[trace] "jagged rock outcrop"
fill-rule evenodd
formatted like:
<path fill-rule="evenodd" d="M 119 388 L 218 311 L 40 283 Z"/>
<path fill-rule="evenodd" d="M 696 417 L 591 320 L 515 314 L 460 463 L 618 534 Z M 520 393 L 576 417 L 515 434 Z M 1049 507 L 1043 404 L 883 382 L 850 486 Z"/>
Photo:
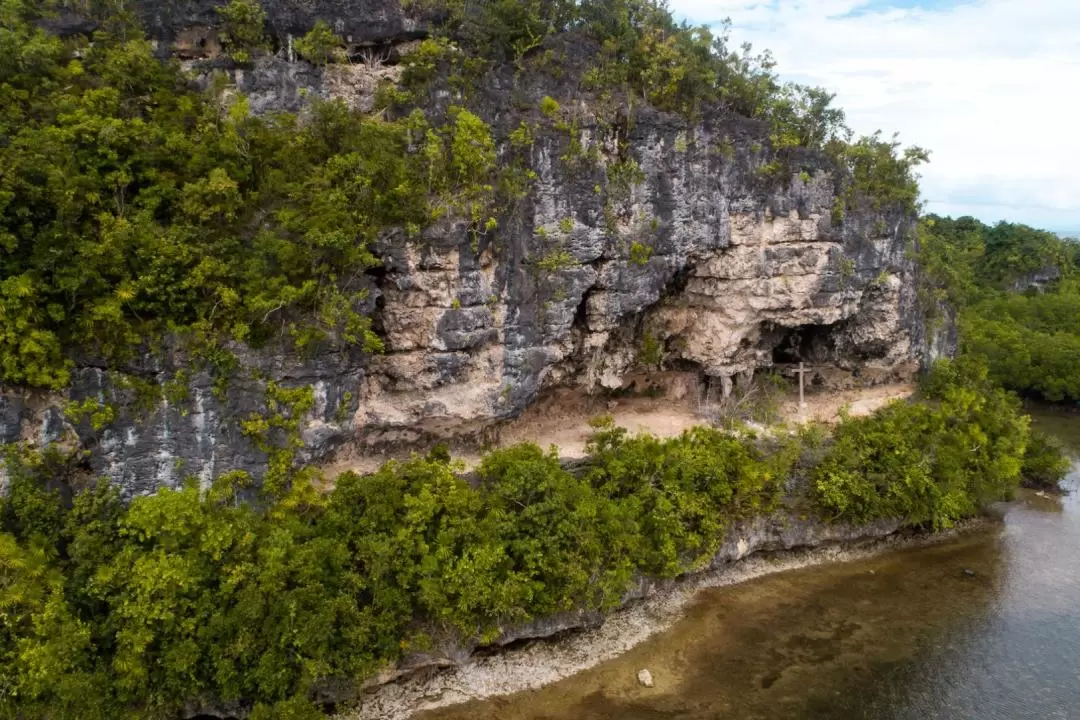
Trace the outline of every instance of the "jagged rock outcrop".
<path fill-rule="evenodd" d="M 408 38 L 423 32 L 425 22 L 414 15 L 407 14 L 398 0 L 260 0 L 267 17 L 267 29 L 275 42 L 286 46 L 290 37 L 301 37 L 321 19 L 348 43 L 356 45 L 382 43 Z M 149 38 L 156 43 L 163 55 L 211 56 L 220 48 L 217 38 L 221 20 L 218 9 L 226 5 L 229 0 L 134 0 L 127 5 L 146 29 Z M 54 32 L 67 35 L 92 33 L 99 26 L 92 16 L 80 12 L 78 6 L 64 9 L 45 24 Z"/>
<path fill-rule="evenodd" d="M 1029 291 L 1042 291 L 1052 286 L 1060 280 L 1062 275 L 1061 268 L 1055 265 L 1049 265 L 1042 268 L 1022 274 L 1012 280 L 1009 289 L 1015 293 L 1021 293 Z"/>
<path fill-rule="evenodd" d="M 542 97 L 583 97 L 574 83 L 588 61 L 590 49 L 564 38 L 560 74 L 517 74 L 509 67 L 487 74 L 475 103 L 501 141 L 525 119 L 537 127 L 529 164 L 537 176 L 525 198 L 502 212 L 499 228 L 478 243 L 462 225 L 448 220 L 409 240 L 403 232 L 385 232 L 376 249 L 383 263 L 370 277 L 375 326 L 385 339 L 386 353 L 372 357 L 358 351 L 324 351 L 304 358 L 289 350 L 235 348 L 241 366 L 223 387 L 208 369 L 192 369 L 185 394 L 140 398 L 123 376 L 160 381 L 194 366 L 183 351 L 167 349 L 123 367 L 109 368 L 90 360 L 80 362 L 67 398 L 6 391 L 0 397 L 0 442 L 66 443 L 89 450 L 89 466 L 135 494 L 177 484 L 192 474 L 205 482 L 233 468 L 260 474 L 266 458 L 240 430 L 238 422 L 263 408 L 265 382 L 314 386 L 316 405 L 304 422 L 304 460 L 324 462 L 343 449 L 362 453 L 370 446 L 472 436 L 520 413 L 549 388 L 572 387 L 591 393 L 620 388 L 631 373 L 658 362 L 716 379 L 725 392 L 734 380 L 778 363 L 805 361 L 827 382 L 873 382 L 909 374 L 951 346 L 949 327 L 928 330 L 917 302 L 917 268 L 908 254 L 915 219 L 895 209 L 850 209 L 840 222 L 834 218 L 842 179 L 827 158 L 799 150 L 777 165 L 764 124 L 715 110 L 694 123 L 641 106 L 632 118 L 602 113 L 586 99 L 565 103 L 576 135 L 537 111 Z M 416 27 L 395 4 L 326 0 L 298 3 L 265 2 L 278 37 L 301 32 L 321 16 L 358 41 L 404 41 Z M 363 102 L 355 82 L 288 59 L 281 53 L 232 72 L 240 89 L 253 93 L 253 109 L 296 108 L 305 86 Z M 213 2 L 145 2 L 137 4 L 153 35 L 176 52 L 184 32 L 213 24 Z M 102 426 L 65 420 L 63 402 L 95 398 L 116 409 Z M 451 93 L 436 85 L 430 92 L 433 109 L 447 106 Z M 634 169 L 616 183 L 615 169 Z"/>

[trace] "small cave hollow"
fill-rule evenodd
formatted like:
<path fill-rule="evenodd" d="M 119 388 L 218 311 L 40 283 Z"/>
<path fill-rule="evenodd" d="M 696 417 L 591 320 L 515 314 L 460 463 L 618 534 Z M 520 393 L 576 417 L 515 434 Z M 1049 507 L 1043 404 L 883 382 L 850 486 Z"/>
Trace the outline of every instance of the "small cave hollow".
<path fill-rule="evenodd" d="M 370 310 L 371 316 L 371 329 L 380 336 L 385 337 L 386 331 L 385 327 L 384 316 L 386 301 L 384 293 L 377 290 L 382 288 L 387 281 L 387 271 L 385 267 L 380 265 L 366 271 L 367 276 L 376 289 L 374 303 Z"/>
<path fill-rule="evenodd" d="M 819 364 L 833 361 L 836 349 L 835 336 L 836 326 L 811 324 L 787 328 L 776 328 L 769 339 L 773 341 L 772 350 L 772 362 L 774 366 L 794 365 L 803 362 L 810 364 Z"/>
<path fill-rule="evenodd" d="M 574 317 L 572 322 L 572 326 L 584 332 L 588 332 L 588 300 L 590 292 L 588 290 L 583 293 L 580 301 L 576 307 Z"/>

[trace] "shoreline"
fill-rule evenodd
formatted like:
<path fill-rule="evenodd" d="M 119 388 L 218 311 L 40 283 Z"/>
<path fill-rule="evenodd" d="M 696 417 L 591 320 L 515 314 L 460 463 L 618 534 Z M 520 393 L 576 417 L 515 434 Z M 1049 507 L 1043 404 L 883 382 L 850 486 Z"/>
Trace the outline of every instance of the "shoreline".
<path fill-rule="evenodd" d="M 886 534 L 778 550 L 763 549 L 676 580 L 611 612 L 599 626 L 578 628 L 547 638 L 540 638 L 480 656 L 472 656 L 458 666 L 425 669 L 398 678 L 362 694 L 351 708 L 335 714 L 337 720 L 406 720 L 427 711 L 476 700 L 483 700 L 547 686 L 616 658 L 677 623 L 701 590 L 732 586 L 777 573 L 826 564 L 863 560 L 889 552 L 944 543 L 963 535 L 986 530 L 999 524 L 993 517 L 977 517 L 943 532 L 929 533 L 894 530 Z"/>

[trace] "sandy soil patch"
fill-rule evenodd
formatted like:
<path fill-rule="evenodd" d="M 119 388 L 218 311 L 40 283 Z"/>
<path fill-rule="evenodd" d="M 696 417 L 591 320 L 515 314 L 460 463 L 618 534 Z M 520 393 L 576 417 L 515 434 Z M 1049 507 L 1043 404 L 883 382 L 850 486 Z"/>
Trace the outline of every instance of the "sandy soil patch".
<path fill-rule="evenodd" d="M 896 383 L 864 388 L 836 391 L 826 391 L 806 395 L 806 406 L 800 414 L 797 394 L 789 396 L 785 399 L 783 410 L 784 418 L 790 422 L 813 421 L 831 424 L 839 421 L 841 409 L 846 407 L 850 416 L 862 416 L 870 414 L 893 401 L 909 397 L 917 390 L 913 383 Z"/>
<path fill-rule="evenodd" d="M 564 392 L 538 402 L 517 419 L 500 428 L 495 446 L 504 447 L 523 442 L 533 442 L 545 448 L 556 444 L 563 458 L 585 457 L 585 446 L 592 431 L 589 420 L 599 415 L 610 414 L 618 426 L 624 427 L 634 434 L 647 432 L 662 438 L 675 437 L 688 429 L 706 422 L 695 401 L 635 396 L 605 401 L 578 393 Z M 814 392 L 806 394 L 806 407 L 800 411 L 797 392 L 787 395 L 781 403 L 784 421 L 836 423 L 839 419 L 841 409 L 846 407 L 852 416 L 867 415 L 892 401 L 909 397 L 916 387 L 909 383 L 897 383 L 858 389 Z M 353 458 L 323 468 L 329 478 L 348 470 L 363 473 L 372 472 L 389 459 L 408 457 L 409 452 L 395 454 L 373 454 Z M 464 462 L 468 470 L 474 468 L 481 458 L 480 450 L 459 450 L 453 455 Z"/>

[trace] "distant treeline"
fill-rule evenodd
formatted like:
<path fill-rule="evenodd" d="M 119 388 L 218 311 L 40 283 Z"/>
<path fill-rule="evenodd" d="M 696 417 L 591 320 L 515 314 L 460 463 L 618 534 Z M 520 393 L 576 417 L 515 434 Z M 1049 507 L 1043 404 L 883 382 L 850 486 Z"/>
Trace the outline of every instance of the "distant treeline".
<path fill-rule="evenodd" d="M 969 217 L 955 219 L 930 216 L 923 219 L 920 234 L 920 258 L 929 278 L 931 299 L 948 301 L 960 310 L 961 352 L 987 359 L 991 378 L 1011 390 L 1053 401 L 1080 402 L 1080 243 L 1022 225 L 1005 223 L 989 226 Z"/>

